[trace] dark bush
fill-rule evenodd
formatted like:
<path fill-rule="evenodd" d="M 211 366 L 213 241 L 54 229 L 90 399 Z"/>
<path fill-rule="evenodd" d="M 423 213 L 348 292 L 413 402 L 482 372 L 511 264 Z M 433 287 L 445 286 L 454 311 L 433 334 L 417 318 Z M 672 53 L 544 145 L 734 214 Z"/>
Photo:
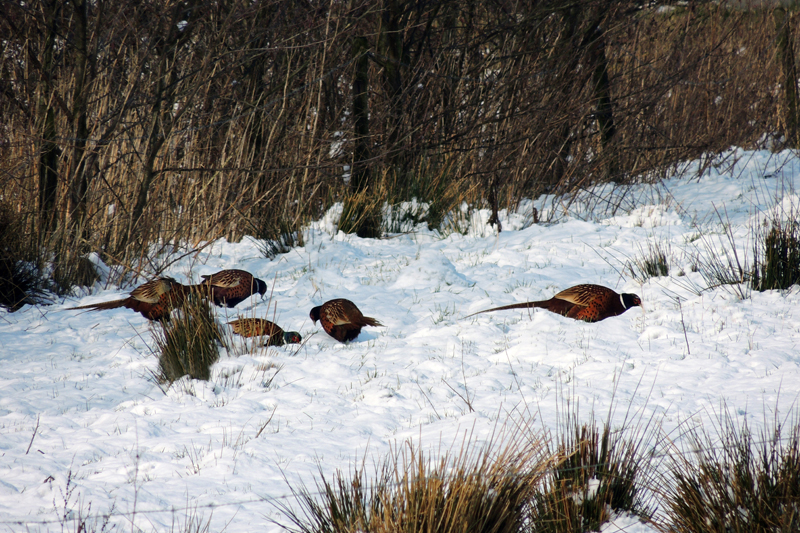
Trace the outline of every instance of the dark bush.
<path fill-rule="evenodd" d="M 0 306 L 13 312 L 19 309 L 25 304 L 34 304 L 39 302 L 46 296 L 47 281 L 44 274 L 41 260 L 37 253 L 37 247 L 33 239 L 22 230 L 22 226 L 19 219 L 7 204 L 0 203 Z"/>

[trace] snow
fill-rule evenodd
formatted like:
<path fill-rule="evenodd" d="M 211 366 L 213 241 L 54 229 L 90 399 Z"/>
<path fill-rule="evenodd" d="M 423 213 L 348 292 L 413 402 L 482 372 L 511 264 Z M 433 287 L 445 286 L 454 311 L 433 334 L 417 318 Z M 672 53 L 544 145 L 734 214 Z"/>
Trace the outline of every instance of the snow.
<path fill-rule="evenodd" d="M 480 446 L 506 420 L 529 420 L 543 432 L 555 429 L 564 404 L 580 406 L 580 414 L 603 420 L 613 402 L 612 423 L 622 424 L 628 410 L 644 420 L 657 419 L 661 434 L 678 439 L 680 426 L 703 424 L 724 404 L 754 428 L 763 423 L 764 411 L 793 412 L 800 387 L 800 290 L 754 292 L 744 300 L 725 287 L 701 291 L 707 284 L 691 264 L 730 245 L 725 228 L 729 226 L 740 258 L 752 258 L 752 230 L 779 206 L 792 217 L 799 204 L 800 161 L 790 153 L 750 152 L 733 148 L 707 168 L 698 160 L 681 169 L 689 177 L 622 189 L 605 185 L 573 198 L 545 197 L 523 203 L 518 212 L 501 212 L 502 233 L 486 225 L 490 212 L 465 212 L 464 232 L 443 236 L 420 225 L 378 241 L 335 232 L 340 205 L 305 230 L 305 245 L 271 261 L 263 257 L 254 238 L 235 243 L 221 240 L 171 265 L 166 274 L 186 283 L 223 268 L 242 268 L 267 281 L 272 299 L 254 297 L 232 310 L 217 309 L 221 323 L 239 316 L 263 316 L 304 335 L 304 345 L 263 348 L 238 338 L 215 366 L 209 383 L 184 378 L 165 391 L 151 377 L 157 366 L 150 323 L 128 309 L 94 312 L 67 311 L 67 307 L 123 297 L 133 288 L 105 288 L 104 284 L 49 306 L 26 306 L 16 313 L 0 312 L 0 527 L 6 530 L 52 531 L 67 517 L 107 514 L 113 508 L 112 524 L 159 532 L 197 516 L 228 532 L 281 530 L 269 519 L 282 520 L 274 501 L 291 503 L 289 484 L 313 487 L 317 473 L 350 472 L 356 465 L 380 463 L 390 450 L 408 440 L 431 450 L 445 450 L 471 432 Z M 539 310 L 513 310 L 463 317 L 489 307 L 544 298 L 578 283 L 596 283 L 641 296 L 645 306 L 596 324 L 582 323 Z M 336 297 L 347 297 L 386 327 L 366 328 L 352 344 L 337 343 L 309 320 L 310 308 Z M 650 243 L 669 246 L 670 275 L 638 283 L 623 266 Z M 654 531 L 633 517 L 622 516 L 602 530 Z M 533 206 L 548 223 L 530 224 Z"/>

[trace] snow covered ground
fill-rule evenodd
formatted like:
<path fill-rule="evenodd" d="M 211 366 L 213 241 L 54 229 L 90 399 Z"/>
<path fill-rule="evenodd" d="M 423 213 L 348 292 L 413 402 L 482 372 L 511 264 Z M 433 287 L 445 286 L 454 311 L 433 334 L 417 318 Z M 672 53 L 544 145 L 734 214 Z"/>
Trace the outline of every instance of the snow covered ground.
<path fill-rule="evenodd" d="M 613 400 L 615 423 L 621 424 L 629 407 L 637 418 L 658 420 L 661 435 L 679 436 L 678 428 L 709 422 L 724 400 L 731 412 L 757 426 L 778 407 L 782 416 L 796 411 L 800 379 L 800 291 L 754 293 L 744 300 L 727 287 L 701 291 L 708 284 L 691 266 L 714 255 L 724 258 L 728 224 L 741 261 L 752 259 L 753 226 L 778 210 L 799 212 L 800 161 L 789 154 L 733 150 L 724 164 L 698 177 L 624 189 L 600 187 L 575 199 L 539 198 L 516 213 L 503 213 L 501 234 L 484 225 L 489 212 L 473 212 L 467 232 L 441 236 L 422 227 L 378 241 L 335 232 L 336 209 L 306 230 L 305 245 L 272 261 L 262 258 L 256 241 L 218 242 L 174 264 L 167 273 L 182 282 L 199 282 L 200 275 L 228 268 L 244 268 L 269 283 L 272 300 L 253 298 L 231 311 L 218 310 L 221 321 L 241 315 L 273 318 L 282 328 L 300 331 L 307 341 L 300 347 L 259 348 L 239 338 L 214 368 L 210 382 L 181 380 L 164 392 L 150 376 L 158 367 L 149 323 L 128 309 L 97 312 L 66 311 L 67 307 L 122 297 L 133 288 L 102 288 L 53 304 L 0 315 L 0 531 L 45 531 L 58 529 L 65 516 L 100 515 L 114 509 L 113 523 L 128 530 L 164 531 L 195 516 L 211 521 L 211 531 L 279 531 L 269 518 L 281 519 L 271 500 L 290 502 L 287 481 L 313 487 L 315 474 L 380 461 L 392 447 L 410 439 L 424 448 L 446 449 L 473 430 L 478 443 L 507 419 L 531 420 L 534 427 L 553 430 L 566 402 L 603 420 Z M 578 322 L 543 311 L 514 310 L 463 317 L 488 307 L 544 298 L 578 283 L 596 283 L 641 296 L 645 306 L 596 324 Z M 307 316 L 312 307 L 337 296 L 354 300 L 365 315 L 378 318 L 386 327 L 365 329 L 354 343 L 338 344 Z M 626 261 L 641 255 L 653 243 L 668 249 L 671 274 L 639 283 L 623 268 Z M 530 208 L 534 206 L 553 223 L 530 225 Z M 627 531 L 647 531 L 646 527 L 621 520 Z"/>

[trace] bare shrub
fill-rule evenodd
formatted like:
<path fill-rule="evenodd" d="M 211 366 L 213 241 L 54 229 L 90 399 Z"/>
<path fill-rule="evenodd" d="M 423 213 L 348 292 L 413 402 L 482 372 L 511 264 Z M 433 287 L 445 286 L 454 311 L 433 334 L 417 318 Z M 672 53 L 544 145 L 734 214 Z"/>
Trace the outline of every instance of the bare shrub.
<path fill-rule="evenodd" d="M 363 236 L 379 236 L 386 226 L 377 207 L 416 199 L 429 205 L 427 223 L 438 230 L 453 220 L 462 201 L 475 208 L 516 208 L 524 197 L 574 192 L 600 182 L 626 183 L 658 179 L 674 171 L 680 162 L 712 155 L 731 146 L 762 147 L 764 138 L 783 139 L 790 125 L 781 89 L 791 77 L 787 62 L 799 36 L 787 29 L 796 16 L 790 11 L 776 18 L 767 10 L 730 9 L 724 4 L 702 2 L 666 9 L 630 1 L 483 2 L 447 0 L 436 4 L 385 2 L 288 3 L 279 1 L 184 4 L 141 3 L 130 0 L 28 4 L 1 0 L 0 32 L 6 37 L 0 66 L 5 82 L 0 92 L 2 195 L 20 215 L 24 231 L 37 237 L 57 266 L 60 286 L 92 280 L 82 274 L 79 258 L 96 251 L 106 264 L 141 271 L 154 255 L 171 247 L 252 234 L 267 241 L 264 252 L 269 258 L 298 243 L 301 227 L 337 201 L 348 204 L 344 225 Z M 353 197 L 369 191 L 373 199 Z"/>
<path fill-rule="evenodd" d="M 0 202 L 0 306 L 14 312 L 26 304 L 37 304 L 45 298 L 48 285 L 43 268 L 43 261 L 38 252 L 36 241 L 23 231 L 20 219 L 7 204 Z"/>

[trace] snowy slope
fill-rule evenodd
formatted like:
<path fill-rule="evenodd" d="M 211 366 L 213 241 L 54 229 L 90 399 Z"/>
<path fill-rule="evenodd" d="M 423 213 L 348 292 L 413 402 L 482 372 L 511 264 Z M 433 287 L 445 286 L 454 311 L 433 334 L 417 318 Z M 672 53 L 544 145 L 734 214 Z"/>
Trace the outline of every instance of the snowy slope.
<path fill-rule="evenodd" d="M 316 472 L 348 471 L 363 459 L 378 462 L 392 446 L 409 439 L 431 449 L 447 448 L 470 430 L 483 440 L 505 419 L 534 419 L 533 426 L 553 430 L 566 402 L 603 419 L 614 398 L 614 422 L 621 424 L 628 409 L 645 420 L 655 417 L 665 433 L 677 436 L 679 425 L 706 423 L 723 402 L 756 426 L 777 405 L 783 414 L 795 409 L 800 383 L 800 291 L 754 293 L 745 300 L 724 288 L 700 292 L 707 284 L 691 264 L 720 251 L 727 241 L 722 222 L 729 224 L 741 259 L 752 257 L 752 228 L 776 207 L 798 206 L 800 162 L 789 154 L 733 150 L 725 163 L 699 177 L 619 190 L 601 186 L 585 196 L 568 199 L 539 198 L 517 213 L 503 213 L 501 234 L 485 226 L 486 212 L 474 212 L 468 231 L 443 237 L 420 226 L 412 232 L 377 241 L 334 232 L 335 212 L 307 229 L 304 246 L 269 262 L 250 238 L 238 243 L 220 241 L 174 264 L 167 273 L 182 282 L 199 282 L 200 275 L 226 268 L 244 268 L 269 283 L 272 299 L 253 298 L 233 310 L 218 310 L 222 321 L 239 315 L 266 317 L 305 336 L 302 347 L 259 348 L 240 339 L 215 367 L 211 382 L 181 380 L 164 393 L 150 376 L 157 366 L 149 323 L 128 309 L 99 312 L 66 311 L 67 307 L 122 297 L 131 289 L 101 289 L 49 306 L 0 313 L 0 529 L 43 531 L 58 529 L 65 513 L 102 514 L 114 508 L 113 522 L 124 528 L 163 531 L 195 514 L 211 521 L 213 531 L 278 531 L 268 518 L 281 519 L 270 499 L 288 496 L 287 480 L 312 485 Z M 463 318 L 487 307 L 544 298 L 578 283 L 596 283 L 641 296 L 645 307 L 596 324 L 581 323 L 542 311 L 511 310 Z M 336 296 L 348 298 L 387 327 L 365 329 L 355 343 L 338 344 L 307 318 L 310 308 Z M 669 248 L 671 274 L 639 284 L 623 267 L 652 242 Z M 553 223 L 529 225 L 531 204 Z"/>

